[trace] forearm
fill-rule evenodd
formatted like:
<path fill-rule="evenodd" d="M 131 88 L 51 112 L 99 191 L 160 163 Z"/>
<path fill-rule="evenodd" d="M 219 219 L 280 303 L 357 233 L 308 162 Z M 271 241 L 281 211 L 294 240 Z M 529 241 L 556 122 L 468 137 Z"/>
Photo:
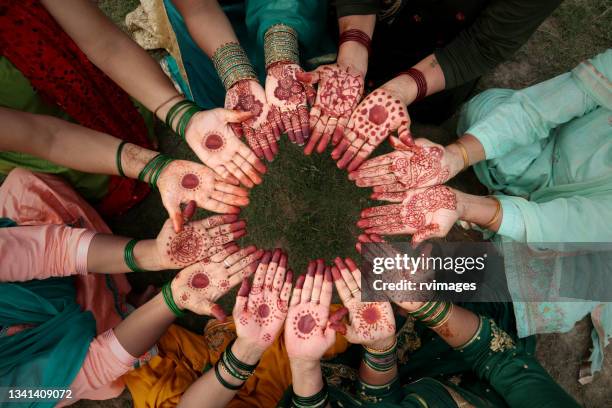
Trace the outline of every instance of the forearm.
<path fill-rule="evenodd" d="M 90 243 L 87 259 L 87 268 L 89 273 L 103 273 L 107 274 L 131 272 L 130 267 L 126 264 L 125 257 L 125 250 L 127 243 L 132 239 L 108 234 L 97 234 Z M 137 266 L 141 269 L 149 271 L 156 271 L 166 269 L 160 261 L 155 239 L 138 241 L 134 247 L 133 252 L 134 260 Z"/>
<path fill-rule="evenodd" d="M 216 0 L 173 0 L 173 2 L 182 16 L 191 36 L 198 46 L 211 58 L 215 51 L 222 45 L 231 42 L 239 42 L 228 19 Z"/>
<path fill-rule="evenodd" d="M 146 51 L 134 42 L 97 8 L 96 4 L 87 0 L 42 0 L 43 5 L 92 62 L 124 90 L 134 98 L 153 111 L 174 95 L 178 94 L 172 83 L 163 72 L 155 60 L 148 55 Z M 167 109 L 158 111 L 158 115 L 163 121 Z"/>
<path fill-rule="evenodd" d="M 439 92 L 445 88 L 445 81 L 444 74 L 434 54 L 433 53 L 412 67 L 422 73 L 426 83 L 426 91 L 423 97 Z M 418 89 L 417 82 L 410 76 L 405 74 L 401 74 L 384 84 L 381 88 L 389 90 L 396 94 L 405 105 L 409 105 L 416 100 L 418 93 Z"/>
<path fill-rule="evenodd" d="M 360 43 L 353 41 L 346 41 L 339 46 L 338 52 L 337 63 L 343 66 L 349 66 L 353 68 L 364 76 L 367 72 L 369 55 L 367 49 Z M 356 29 L 362 31 L 370 37 L 371 40 L 373 35 L 376 21 L 376 17 L 373 13 L 372 15 L 355 15 L 340 17 L 338 20 L 340 34 L 351 29 Z"/>
<path fill-rule="evenodd" d="M 166 304 L 161 293 L 159 293 L 149 301 L 130 314 L 125 320 L 115 327 L 114 332 L 118 340 L 126 351 L 133 356 L 140 356 L 151 348 L 167 330 L 170 325 L 174 322 L 175 317 Z"/>
<path fill-rule="evenodd" d="M 209 408 L 225 407 L 229 401 L 233 398 L 237 391 L 229 389 L 223 386 L 216 377 L 213 367 L 188 388 L 180 400 L 179 407 L 186 408 L 194 407 Z M 241 361 L 248 364 L 254 364 L 258 362 L 261 357 L 261 352 L 255 350 L 238 338 L 232 346 L 232 351 L 237 358 Z M 218 371 L 225 381 L 234 386 L 241 386 L 244 382 L 229 375 L 224 370 Z M 213 394 L 215 398 L 208 398 Z"/>

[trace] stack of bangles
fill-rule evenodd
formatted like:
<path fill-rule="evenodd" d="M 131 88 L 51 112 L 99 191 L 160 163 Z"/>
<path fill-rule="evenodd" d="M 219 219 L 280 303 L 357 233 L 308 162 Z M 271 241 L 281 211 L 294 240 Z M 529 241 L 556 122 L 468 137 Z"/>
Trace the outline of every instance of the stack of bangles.
<path fill-rule="evenodd" d="M 234 342 L 232 341 L 226 348 L 224 352 L 214 368 L 216 377 L 222 386 L 230 390 L 237 390 L 241 388 L 243 384 L 237 385 L 231 384 L 222 377 L 220 370 L 221 370 L 227 375 L 237 380 L 244 382 L 253 374 L 258 364 L 258 363 L 252 365 L 240 361 L 233 353 L 231 349 Z"/>
<path fill-rule="evenodd" d="M 179 318 L 184 316 L 185 314 L 178 306 L 175 302 L 173 296 L 171 286 L 171 280 L 162 286 L 162 293 L 165 303 L 175 316 Z"/>
<path fill-rule="evenodd" d="M 279 63 L 292 63 L 299 64 L 299 55 L 298 36 L 296 31 L 292 28 L 283 24 L 277 24 L 270 27 L 266 32 L 264 36 L 264 50 L 266 71 L 274 64 Z"/>
<path fill-rule="evenodd" d="M 138 239 L 131 239 L 126 245 L 124 249 L 124 261 L 127 266 L 134 272 L 146 272 L 146 270 L 139 268 L 135 260 L 133 251 L 135 246 L 139 241 Z"/>
<path fill-rule="evenodd" d="M 424 323 L 428 328 L 435 329 L 441 327 L 449 320 L 455 304 L 449 302 L 429 301 L 424 304 L 418 309 L 409 314 Z"/>
<path fill-rule="evenodd" d="M 364 346 L 363 362 L 369 367 L 378 372 L 386 372 L 392 370 L 396 366 L 397 358 L 396 352 L 397 346 L 397 338 L 389 348 L 382 350 L 378 350 Z"/>
<path fill-rule="evenodd" d="M 204 110 L 192 101 L 186 100 L 181 100 L 172 106 L 169 110 L 167 114 L 165 123 L 179 135 L 184 141 L 187 127 L 192 117 L 197 113 Z M 173 126 L 176 119 L 176 127 Z"/>
<path fill-rule="evenodd" d="M 215 50 L 212 58 L 214 66 L 226 90 L 228 90 L 236 83 L 242 80 L 249 79 L 257 80 L 257 76 L 254 68 L 250 62 L 243 48 L 237 42 L 231 42 L 221 46 Z"/>
<path fill-rule="evenodd" d="M 324 382 L 323 388 L 317 393 L 309 397 L 305 397 L 299 396 L 294 393 L 292 398 L 292 402 L 291 406 L 297 408 L 318 408 L 325 407 L 327 404 L 329 399 L 329 395 L 326 383 Z"/>
<path fill-rule="evenodd" d="M 419 70 L 415 68 L 411 68 L 407 70 L 402 72 L 398 75 L 407 75 L 411 77 L 415 82 L 417 86 L 417 94 L 414 102 L 419 101 L 426 97 L 428 89 L 426 80 L 424 74 Z"/>
<path fill-rule="evenodd" d="M 345 31 L 340 34 L 339 42 L 339 46 L 345 42 L 352 41 L 357 42 L 363 45 L 367 50 L 369 55 L 371 52 L 371 40 L 370 36 L 361 30 L 357 29 L 350 29 Z"/>
<path fill-rule="evenodd" d="M 143 168 L 138 175 L 138 180 L 145 182 L 148 178 L 148 183 L 151 188 L 156 188 L 158 179 L 160 175 L 163 171 L 174 159 L 171 158 L 162 154 L 158 154 L 149 161 Z"/>

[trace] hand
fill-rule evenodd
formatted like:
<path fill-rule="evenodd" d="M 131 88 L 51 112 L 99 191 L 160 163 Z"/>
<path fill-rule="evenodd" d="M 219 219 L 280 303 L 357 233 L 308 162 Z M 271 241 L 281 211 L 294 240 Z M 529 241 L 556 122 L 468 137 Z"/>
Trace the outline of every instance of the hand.
<path fill-rule="evenodd" d="M 288 309 L 288 305 L 292 284 L 292 271 L 286 272 L 287 256 L 278 249 L 272 255 L 269 251 L 264 254 L 255 273 L 252 288 L 249 287 L 248 280 L 244 280 L 237 296 L 233 314 L 238 338 L 242 339 L 254 349 L 262 352 L 271 346 L 284 324 Z"/>
<path fill-rule="evenodd" d="M 413 189 L 442 184 L 458 173 L 463 168 L 463 158 L 453 156 L 442 146 L 431 142 L 425 139 L 417 139 L 411 144 L 405 144 L 393 135 L 390 139 L 395 151 L 369 160 L 364 163 L 356 170 L 349 173 L 349 179 L 356 180 L 356 185 L 360 187 L 374 187 L 374 193 L 401 192 Z M 372 198 L 376 199 L 376 193 Z"/>
<path fill-rule="evenodd" d="M 186 130 L 186 141 L 199 159 L 221 177 L 236 184 L 240 181 L 243 185 L 249 188 L 262 182 L 261 175 L 266 172 L 266 167 L 247 146 L 243 144 L 233 132 L 230 123 L 240 123 L 251 118 L 249 113 L 233 111 L 222 109 L 214 109 L 197 113 L 190 121 Z"/>
<path fill-rule="evenodd" d="M 246 206 L 249 202 L 247 190 L 228 183 L 215 176 L 213 172 L 205 166 L 197 163 L 181 160 L 174 160 L 161 173 L 157 182 L 163 204 L 168 212 L 176 233 L 182 229 L 183 219 L 179 204 L 194 201 L 198 207 L 214 212 L 236 214 L 240 212 L 239 206 Z"/>
<path fill-rule="evenodd" d="M 172 295 L 178 307 L 182 309 L 187 309 L 201 315 L 211 315 L 221 321 L 225 320 L 226 316 L 221 307 L 214 302 L 243 280 L 254 272 L 257 266 L 257 261 L 263 256 L 263 251 L 251 246 L 240 250 L 236 245 L 232 245 L 211 257 L 199 262 L 184 269 L 176 275 L 171 284 Z"/>
<path fill-rule="evenodd" d="M 236 83 L 226 92 L 225 108 L 245 112 L 250 112 L 253 116 L 242 123 L 242 126 L 234 125 L 232 128 L 237 136 L 245 136 L 247 142 L 258 158 L 272 161 L 278 152 L 278 148 L 277 141 L 280 140 L 280 130 L 276 124 L 277 122 L 276 117 L 280 118 L 280 114 L 269 106 L 264 89 L 256 80 L 244 80 Z"/>
<path fill-rule="evenodd" d="M 342 169 L 348 166 L 349 172 L 357 169 L 380 143 L 386 139 L 391 132 L 397 131 L 400 139 L 407 142 L 410 138 L 410 119 L 405 105 L 394 94 L 380 87 L 367 96 L 357 107 L 352 114 L 343 137 L 332 152 L 332 158 L 338 161 L 337 166 Z"/>
<path fill-rule="evenodd" d="M 336 331 L 344 331 L 345 327 L 340 321 L 347 312 L 345 308 L 339 310 L 330 316 L 329 309 L 332 297 L 332 279 L 330 267 L 325 267 L 322 259 L 315 262 L 309 262 L 307 276 L 300 276 L 293 291 L 288 315 L 286 320 L 284 333 L 289 359 L 304 361 L 319 361 L 327 349 L 334 344 Z"/>
<path fill-rule="evenodd" d="M 456 191 L 446 186 L 441 185 L 413 190 L 402 193 L 377 193 L 380 199 L 397 202 L 401 204 L 384 205 L 366 209 L 361 212 L 361 217 L 356 226 L 364 229 L 367 234 L 373 233 L 387 235 L 413 234 L 412 243 L 415 246 L 427 239 L 434 237 L 444 237 L 460 217 L 458 209 Z"/>
<path fill-rule="evenodd" d="M 245 235 L 245 221 L 238 221 L 238 216 L 234 214 L 212 216 L 204 219 L 190 222 L 184 226 L 181 232 L 177 233 L 173 229 L 171 220 L 167 220 L 163 226 L 156 240 L 156 245 L 162 269 L 174 269 L 183 268 L 222 251 L 225 245 Z"/>
<path fill-rule="evenodd" d="M 348 123 L 351 115 L 362 97 L 364 88 L 364 80 L 363 75 L 351 67 L 338 64 L 332 64 L 319 67 L 311 73 L 296 72 L 296 78 L 306 84 L 319 83 L 315 102 L 310 112 L 310 123 L 311 134 L 304 153 L 310 155 L 317 145 L 317 153 L 323 153 L 333 135 L 333 146 L 339 142 Z"/>
<path fill-rule="evenodd" d="M 380 235 L 376 234 L 359 234 L 357 240 L 358 238 L 358 241 L 355 246 L 360 255 L 363 255 L 363 248 L 362 244 L 365 243 L 384 243 L 385 241 Z"/>
<path fill-rule="evenodd" d="M 280 116 L 275 116 L 277 125 L 281 132 L 286 132 L 291 142 L 296 143 L 301 146 L 308 139 L 310 134 L 307 102 L 314 99 L 315 92 L 311 85 L 305 85 L 299 82 L 296 78 L 296 73 L 304 71 L 297 64 L 277 63 L 268 68 L 265 88 L 267 100 L 280 114 Z"/>
<path fill-rule="evenodd" d="M 379 349 L 384 349 L 392 344 L 395 338 L 395 322 L 391 305 L 387 302 L 361 302 L 361 273 L 352 259 L 348 258 L 344 261 L 339 257 L 334 260 L 335 266 L 331 268 L 335 285 L 344 306 L 348 309 L 350 324 L 346 326 L 345 336 L 349 342 Z"/>

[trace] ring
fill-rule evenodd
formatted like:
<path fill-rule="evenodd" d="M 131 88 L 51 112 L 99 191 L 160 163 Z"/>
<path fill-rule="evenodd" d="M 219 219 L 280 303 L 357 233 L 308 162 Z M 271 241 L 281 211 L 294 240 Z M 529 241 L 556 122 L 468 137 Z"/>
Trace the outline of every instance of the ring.
<path fill-rule="evenodd" d="M 223 265 L 224 264 L 226 268 L 230 268 L 231 266 L 230 264 L 229 266 L 227 259 L 223 261 Z"/>
<path fill-rule="evenodd" d="M 356 289 L 351 290 L 351 295 L 354 295 L 355 293 L 360 291 L 360 289 L 358 288 L 354 288 Z"/>
<path fill-rule="evenodd" d="M 316 298 L 311 298 L 311 302 L 319 303 L 317 302 L 319 302 L 319 299 L 318 298 L 314 299 Z"/>

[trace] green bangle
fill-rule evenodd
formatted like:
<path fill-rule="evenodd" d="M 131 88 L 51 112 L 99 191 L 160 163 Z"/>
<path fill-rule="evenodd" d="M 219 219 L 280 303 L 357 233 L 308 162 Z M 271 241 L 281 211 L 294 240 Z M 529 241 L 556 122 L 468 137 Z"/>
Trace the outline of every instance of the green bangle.
<path fill-rule="evenodd" d="M 203 109 L 196 105 L 194 105 L 187 108 L 182 114 L 179 120 L 177 127 L 177 134 L 184 140 L 186 140 L 186 129 L 192 117 L 197 113 L 203 111 Z"/>
<path fill-rule="evenodd" d="M 183 317 L 185 314 L 176 304 L 173 297 L 171 289 L 171 280 L 162 286 L 162 294 L 165 302 L 168 307 L 173 313 L 177 318 Z"/>
<path fill-rule="evenodd" d="M 254 364 L 248 364 L 241 361 L 234 355 L 231 349 L 231 348 L 235 342 L 235 340 L 234 340 L 226 347 L 225 352 L 227 354 L 229 362 L 233 365 L 242 370 L 247 371 L 254 371 L 257 366 L 259 362 L 258 362 Z"/>
<path fill-rule="evenodd" d="M 121 157 L 122 155 L 122 151 L 127 141 L 122 141 L 119 145 L 116 154 L 116 167 L 117 165 L 118 172 L 121 177 L 125 177 L 125 175 L 122 166 L 122 161 Z"/>
<path fill-rule="evenodd" d="M 127 266 L 134 272 L 146 272 L 146 270 L 139 268 L 134 258 L 133 250 L 135 246 L 139 241 L 138 239 L 131 239 L 126 245 L 124 251 L 124 261 Z"/>
<path fill-rule="evenodd" d="M 167 157 L 164 156 L 164 160 L 159 162 L 158 166 L 156 168 L 153 172 L 151 178 L 150 176 L 149 185 L 153 188 L 157 188 L 157 184 L 159 176 L 160 176 L 163 171 L 170 163 L 174 161 L 174 159 Z"/>
<path fill-rule="evenodd" d="M 215 365 L 214 369 L 215 375 L 217 379 L 223 387 L 227 388 L 227 389 L 235 391 L 240 389 L 243 385 L 235 385 L 231 384 L 224 379 L 223 378 L 219 371 L 219 365 L 223 363 L 219 360 Z"/>
<path fill-rule="evenodd" d="M 453 304 L 449 302 L 445 302 L 443 308 L 443 310 L 436 316 L 430 320 L 422 322 L 427 326 L 430 327 L 435 327 L 437 326 L 446 318 L 450 311 Z"/>
<path fill-rule="evenodd" d="M 299 396 L 293 393 L 292 400 L 292 406 L 299 408 L 306 408 L 323 407 L 327 403 L 329 396 L 326 383 L 327 382 L 323 381 L 323 386 L 321 390 L 315 394 L 309 397 L 305 397 Z"/>
<path fill-rule="evenodd" d="M 172 106 L 169 110 L 166 117 L 166 123 L 169 128 L 174 130 L 175 129 L 171 126 L 175 118 L 179 111 L 180 111 L 186 107 L 194 103 L 188 100 L 181 100 Z"/>
<path fill-rule="evenodd" d="M 152 158 L 143 168 L 139 173 L 137 177 L 139 181 L 140 181 L 144 182 L 146 177 L 150 172 L 155 165 L 156 161 L 163 155 L 159 154 L 158 154 Z"/>
<path fill-rule="evenodd" d="M 227 353 L 223 352 L 221 359 L 223 360 L 223 364 L 225 368 L 226 368 L 230 375 L 237 379 L 244 381 L 248 380 L 248 378 L 252 375 L 252 371 L 248 372 L 242 372 L 236 368 L 232 366 L 230 362 L 228 360 Z"/>

